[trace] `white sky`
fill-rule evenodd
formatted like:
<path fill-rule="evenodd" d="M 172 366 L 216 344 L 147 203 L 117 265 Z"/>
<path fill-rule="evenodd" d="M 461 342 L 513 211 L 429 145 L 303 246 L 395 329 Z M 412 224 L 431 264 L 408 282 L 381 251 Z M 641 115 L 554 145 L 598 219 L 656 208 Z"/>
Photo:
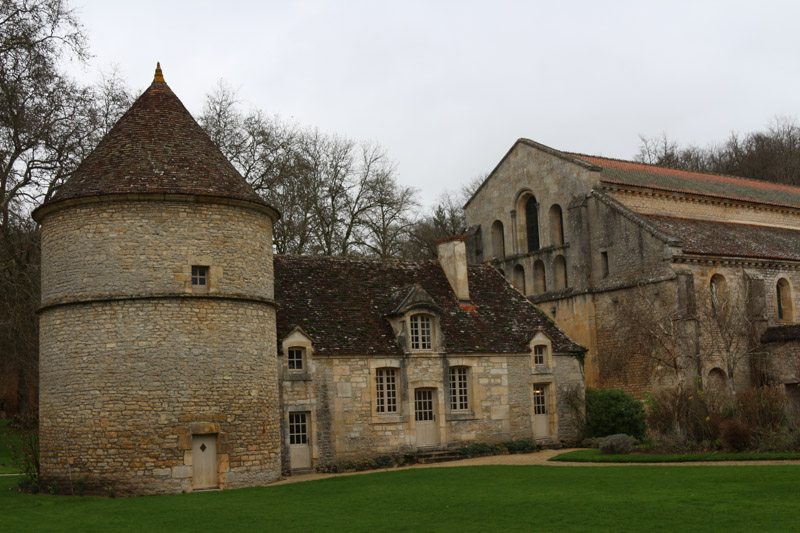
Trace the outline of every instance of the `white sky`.
<path fill-rule="evenodd" d="M 166 81 L 193 114 L 200 114 L 205 95 L 222 79 L 237 90 L 242 101 L 265 112 L 359 140 L 377 140 L 397 163 L 399 182 L 419 189 L 425 202 L 431 204 L 438 195 L 492 169 L 518 137 L 527 137 L 557 149 L 628 159 L 635 157 L 641 134 L 652 136 L 663 132 L 679 143 L 705 144 L 724 140 L 731 131 L 746 132 L 763 129 L 775 115 L 800 116 L 800 1 L 573 1 L 483 2 L 405 1 L 151 1 L 71 0 L 86 31 L 94 58 L 85 74 L 91 80 L 115 64 L 130 86 L 140 92 L 151 83 L 156 60 L 161 62 Z"/>

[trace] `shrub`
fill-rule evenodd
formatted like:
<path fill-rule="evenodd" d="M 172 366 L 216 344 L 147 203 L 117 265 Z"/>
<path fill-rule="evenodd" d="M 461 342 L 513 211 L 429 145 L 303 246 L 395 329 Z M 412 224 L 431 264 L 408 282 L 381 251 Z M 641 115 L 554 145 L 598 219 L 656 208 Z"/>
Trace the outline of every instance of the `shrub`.
<path fill-rule="evenodd" d="M 796 452 L 800 451 L 800 430 L 787 427 L 782 427 L 758 436 L 757 441 L 757 447 L 759 452 Z"/>
<path fill-rule="evenodd" d="M 394 461 L 392 457 L 388 455 L 382 455 L 375 458 L 374 462 L 378 468 L 390 468 L 394 465 Z"/>
<path fill-rule="evenodd" d="M 665 439 L 686 445 L 690 443 L 713 442 L 719 438 L 719 426 L 723 419 L 722 411 L 725 397 L 695 388 L 687 389 L 664 389 L 647 395 L 648 415 L 647 419 L 648 425 L 653 434 Z"/>
<path fill-rule="evenodd" d="M 786 397 L 778 387 L 759 387 L 736 393 L 736 409 L 740 420 L 755 433 L 766 434 L 780 427 L 785 427 L 788 423 L 786 404 Z"/>
<path fill-rule="evenodd" d="M 633 446 L 637 441 L 629 435 L 623 434 L 614 434 L 603 439 L 599 447 L 602 454 L 629 454 Z"/>
<path fill-rule="evenodd" d="M 720 439 L 727 450 L 744 451 L 750 446 L 751 439 L 749 429 L 744 423 L 737 419 L 729 419 L 722 422 L 720 426 Z"/>
<path fill-rule="evenodd" d="M 512 454 L 519 453 L 527 453 L 536 451 L 539 449 L 536 443 L 529 439 L 521 439 L 517 440 L 514 440 L 502 442 L 501 444 L 508 452 Z"/>
<path fill-rule="evenodd" d="M 587 388 L 586 393 L 586 418 L 585 437 L 600 437 L 622 433 L 643 439 L 647 428 L 646 423 L 646 416 L 642 404 L 632 396 L 620 390 L 614 389 L 599 389 Z"/>

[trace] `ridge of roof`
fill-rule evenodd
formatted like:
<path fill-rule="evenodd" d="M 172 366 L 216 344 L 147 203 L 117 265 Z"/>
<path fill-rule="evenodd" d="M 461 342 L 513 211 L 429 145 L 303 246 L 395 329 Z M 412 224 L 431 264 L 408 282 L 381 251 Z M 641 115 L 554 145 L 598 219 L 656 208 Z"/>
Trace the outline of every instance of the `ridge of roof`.
<path fill-rule="evenodd" d="M 693 194 L 710 197 L 742 201 L 779 207 L 800 208 L 800 187 L 722 174 L 675 169 L 644 163 L 607 157 L 570 152 L 571 156 L 601 168 L 601 182 L 605 183 L 625 185 L 650 189 Z"/>
<path fill-rule="evenodd" d="M 163 194 L 218 197 L 254 203 L 270 207 L 252 188 L 215 145 L 163 79 L 159 63 L 153 82 L 137 99 L 59 189 L 54 196 L 43 205 L 52 205 L 66 200 L 111 195 Z"/>

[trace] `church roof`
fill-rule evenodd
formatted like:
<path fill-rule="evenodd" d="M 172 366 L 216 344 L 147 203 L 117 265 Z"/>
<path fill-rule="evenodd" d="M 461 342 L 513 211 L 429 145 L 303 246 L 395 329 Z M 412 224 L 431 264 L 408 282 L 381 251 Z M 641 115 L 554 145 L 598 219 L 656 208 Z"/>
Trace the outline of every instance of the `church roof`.
<path fill-rule="evenodd" d="M 681 241 L 683 250 L 686 254 L 779 260 L 800 261 L 800 231 L 791 229 L 735 223 L 656 216 L 645 216 L 644 218 L 654 223 L 657 228 Z"/>
<path fill-rule="evenodd" d="M 165 82 L 159 66 L 153 82 L 105 136 L 46 205 L 77 198 L 123 194 L 193 195 L 228 198 L 267 205 L 256 193 L 214 144 Z"/>
<path fill-rule="evenodd" d="M 747 179 L 737 177 L 672 169 L 641 163 L 587 155 L 571 153 L 567 155 L 589 164 L 599 167 L 601 175 L 601 183 L 624 185 L 728 199 L 785 207 L 800 208 L 800 187 Z"/>
<path fill-rule="evenodd" d="M 277 330 L 279 339 L 299 326 L 313 338 L 315 353 L 330 355 L 399 355 L 403 353 L 395 340 L 394 332 L 386 317 L 396 311 L 398 299 L 415 287 L 422 289 L 437 308 L 441 309 L 440 320 L 446 351 L 453 354 L 524 353 L 530 351 L 529 344 L 539 327 L 551 340 L 554 352 L 584 352 L 583 348 L 573 342 L 546 316 L 517 291 L 492 267 L 485 265 L 468 265 L 469 292 L 474 306 L 463 306 L 456 297 L 438 261 L 411 262 L 344 258 L 276 256 L 275 261 L 275 297 L 280 305 L 277 316 Z"/>

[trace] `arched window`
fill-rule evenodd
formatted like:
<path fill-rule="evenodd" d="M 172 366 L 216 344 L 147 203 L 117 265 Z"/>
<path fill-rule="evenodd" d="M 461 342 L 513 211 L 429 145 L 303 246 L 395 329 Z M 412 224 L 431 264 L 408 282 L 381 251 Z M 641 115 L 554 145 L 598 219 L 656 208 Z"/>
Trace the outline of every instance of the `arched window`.
<path fill-rule="evenodd" d="M 568 284 L 566 262 L 562 255 L 558 255 L 554 260 L 555 276 L 555 290 L 567 289 Z"/>
<path fill-rule="evenodd" d="M 525 273 L 524 268 L 520 265 L 515 265 L 513 272 L 513 283 L 514 287 L 524 294 L 526 294 L 525 279 Z"/>
<path fill-rule="evenodd" d="M 531 196 L 527 200 L 525 204 L 526 228 L 528 251 L 531 252 L 536 251 L 540 249 L 538 215 L 538 204 L 535 197 Z"/>
<path fill-rule="evenodd" d="M 723 370 L 719 368 L 713 368 L 708 374 L 706 381 L 706 389 L 709 391 L 713 391 L 719 393 L 727 392 L 727 379 Z"/>
<path fill-rule="evenodd" d="M 502 222 L 497 219 L 492 225 L 491 229 L 492 243 L 492 253 L 495 258 L 500 259 L 505 259 L 504 236 L 504 230 Z"/>
<path fill-rule="evenodd" d="M 780 278 L 776 284 L 776 294 L 777 312 L 778 320 L 789 322 L 793 322 L 793 305 L 791 288 L 787 279 L 785 278 Z"/>
<path fill-rule="evenodd" d="M 720 274 L 714 274 L 710 281 L 709 287 L 711 298 L 711 303 L 713 308 L 716 309 L 725 304 L 727 300 L 727 291 L 725 278 Z"/>
<path fill-rule="evenodd" d="M 550 209 L 549 214 L 550 236 L 551 244 L 555 246 L 564 245 L 564 239 L 562 209 L 558 204 L 553 204 Z"/>
<path fill-rule="evenodd" d="M 533 269 L 534 291 L 537 295 L 538 294 L 546 292 L 546 279 L 545 268 L 544 264 L 542 260 L 537 260 L 534 264 Z"/>

